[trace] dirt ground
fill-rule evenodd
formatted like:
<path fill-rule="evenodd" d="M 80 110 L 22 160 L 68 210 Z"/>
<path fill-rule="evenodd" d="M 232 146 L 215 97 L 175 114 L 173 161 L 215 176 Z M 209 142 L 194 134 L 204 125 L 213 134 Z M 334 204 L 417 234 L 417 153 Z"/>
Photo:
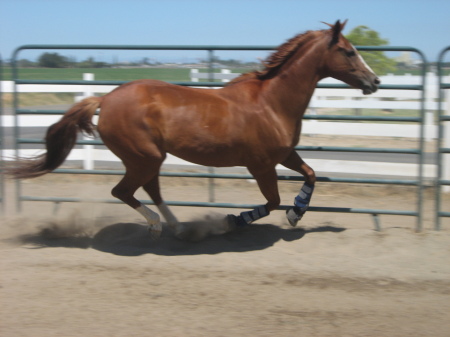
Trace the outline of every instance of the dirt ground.
<path fill-rule="evenodd" d="M 443 336 L 450 336 L 450 224 L 444 219 L 442 232 L 434 232 L 432 190 L 426 190 L 424 232 L 415 233 L 415 218 L 403 216 L 380 216 L 382 231 L 376 232 L 370 215 L 308 212 L 296 229 L 287 225 L 283 211 L 276 211 L 256 224 L 244 229 L 211 236 L 227 212 L 237 214 L 240 210 L 173 207 L 179 220 L 201 229 L 206 236 L 198 242 L 180 241 L 166 228 L 158 242 L 147 238 L 144 222 L 136 212 L 121 204 L 65 203 L 60 206 L 55 216 L 53 204 L 45 202 L 24 202 L 22 215 L 14 215 L 7 211 L 1 222 L 0 247 L 0 337 L 32 336 L 295 336 Z M 414 188 L 322 183 L 317 186 L 312 206 L 357 207 L 414 210 L 416 201 Z M 119 176 L 77 176 L 49 175 L 24 182 L 22 188 L 25 195 L 110 198 L 110 191 Z M 166 200 L 208 200 L 207 184 L 205 179 L 163 178 L 161 183 Z M 262 203 L 263 199 L 252 181 L 216 180 L 216 202 Z M 282 182 L 280 186 L 283 204 L 291 204 L 300 186 L 297 182 Z M 450 204 L 448 195 L 443 201 L 445 208 Z M 10 182 L 6 193 L 14 193 Z M 9 201 L 8 208 L 15 206 Z"/>

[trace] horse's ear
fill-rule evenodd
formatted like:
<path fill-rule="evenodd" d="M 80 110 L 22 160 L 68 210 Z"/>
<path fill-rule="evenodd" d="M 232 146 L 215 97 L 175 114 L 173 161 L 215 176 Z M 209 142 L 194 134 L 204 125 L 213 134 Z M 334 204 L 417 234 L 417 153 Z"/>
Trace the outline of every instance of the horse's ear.
<path fill-rule="evenodd" d="M 332 37 L 331 44 L 336 44 L 339 40 L 340 35 L 344 28 L 348 20 L 345 20 L 342 24 L 339 19 L 338 19 L 334 25 L 328 25 L 331 27 L 332 33 Z"/>
<path fill-rule="evenodd" d="M 341 23 L 341 33 L 343 31 L 348 21 L 348 19 L 347 19 Z"/>

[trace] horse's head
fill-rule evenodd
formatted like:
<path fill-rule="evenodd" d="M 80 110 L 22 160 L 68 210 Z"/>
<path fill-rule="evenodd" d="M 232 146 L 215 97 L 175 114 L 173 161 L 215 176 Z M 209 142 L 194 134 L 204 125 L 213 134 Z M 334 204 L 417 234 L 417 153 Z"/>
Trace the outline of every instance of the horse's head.
<path fill-rule="evenodd" d="M 347 21 L 342 23 L 338 20 L 334 25 L 327 24 L 332 28 L 326 33 L 329 35 L 328 56 L 326 59 L 325 68 L 326 75 L 335 78 L 344 82 L 351 86 L 362 90 L 365 95 L 376 92 L 381 81 L 366 63 L 355 48 L 341 33 L 344 28 Z"/>

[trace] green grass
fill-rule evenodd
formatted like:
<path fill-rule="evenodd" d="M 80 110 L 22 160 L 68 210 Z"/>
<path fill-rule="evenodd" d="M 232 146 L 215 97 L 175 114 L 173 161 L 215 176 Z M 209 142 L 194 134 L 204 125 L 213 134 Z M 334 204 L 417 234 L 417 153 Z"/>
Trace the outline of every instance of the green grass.
<path fill-rule="evenodd" d="M 41 80 L 82 80 L 84 73 L 93 73 L 96 80 L 102 80 L 106 81 L 110 80 L 129 81 L 140 79 L 154 79 L 166 81 L 190 81 L 190 69 L 184 68 L 84 68 L 19 68 L 18 73 L 20 79 Z M 12 80 L 12 72 L 10 67 L 3 68 L 3 80 Z M 232 72 L 242 73 L 250 71 L 249 69 L 231 69 Z M 201 69 L 200 72 L 207 72 L 207 69 Z M 220 72 L 220 69 L 215 69 L 214 72 Z"/>
<path fill-rule="evenodd" d="M 19 79 L 42 80 L 81 80 L 84 73 L 94 73 L 95 80 L 114 81 L 130 81 L 140 79 L 154 79 L 166 81 L 190 81 L 189 73 L 191 69 L 183 68 L 80 68 L 19 68 Z M 360 112 L 362 116 L 397 116 L 414 117 L 420 113 L 415 110 L 398 110 L 388 113 L 378 110 L 368 109 L 364 109 Z M 318 114 L 350 115 L 355 115 L 355 109 L 340 110 L 335 110 L 331 113 L 326 111 Z M 3 67 L 3 80 L 12 80 L 11 67 Z M 244 73 L 252 70 L 247 68 L 231 68 L 232 73 Z M 30 94 L 29 101 L 31 102 L 35 100 L 40 102 L 42 100 L 35 97 Z M 57 97 L 56 101 L 60 100 L 66 101 L 67 97 Z M 200 69 L 199 72 L 208 72 L 208 69 Z M 214 72 L 220 72 L 220 69 L 214 69 Z M 9 101 L 9 96 L 3 99 Z M 445 71 L 450 74 L 450 69 Z M 25 98 L 25 93 L 22 97 Z"/>
<path fill-rule="evenodd" d="M 82 80 L 84 73 L 94 73 L 95 80 L 114 81 L 130 81 L 140 79 L 154 79 L 166 81 L 190 81 L 190 69 L 180 68 L 83 68 L 19 68 L 19 79 L 42 80 Z M 69 104 L 73 103 L 73 94 L 57 93 L 52 94 L 48 93 L 20 93 L 20 106 L 46 105 L 59 104 Z M 3 106 L 12 106 L 12 94 L 3 94 Z M 11 68 L 3 67 L 3 80 L 12 80 Z M 245 72 L 250 71 L 247 69 L 232 69 L 232 72 Z M 200 72 L 207 72 L 207 69 L 201 69 Z M 220 72 L 219 68 L 215 71 Z"/>
<path fill-rule="evenodd" d="M 42 80 L 81 80 L 84 73 L 94 73 L 96 80 L 107 80 L 130 81 L 140 79 L 154 79 L 168 81 L 190 81 L 189 77 L 190 69 L 184 68 L 83 68 L 19 68 L 19 79 Z M 12 80 L 12 72 L 10 67 L 3 67 L 3 80 Z M 243 73 L 253 70 L 246 68 L 231 68 L 232 73 Z M 407 72 L 415 75 L 419 75 L 419 70 L 414 70 Z M 445 72 L 446 76 L 450 74 L 450 70 L 446 69 Z M 200 69 L 200 72 L 208 72 L 208 69 Z M 396 72 L 395 75 L 401 75 L 404 73 Z M 215 72 L 220 72 L 220 69 L 214 69 Z"/>
<path fill-rule="evenodd" d="M 111 80 L 130 81 L 140 79 L 155 79 L 169 81 L 189 81 L 189 69 L 176 69 L 154 68 L 93 68 L 89 69 L 71 68 L 20 68 L 18 74 L 20 79 L 43 80 L 82 80 L 83 77 L 83 73 L 93 73 L 95 77 L 95 80 Z M 4 75 L 5 80 L 12 80 L 11 70 L 6 68 Z"/>

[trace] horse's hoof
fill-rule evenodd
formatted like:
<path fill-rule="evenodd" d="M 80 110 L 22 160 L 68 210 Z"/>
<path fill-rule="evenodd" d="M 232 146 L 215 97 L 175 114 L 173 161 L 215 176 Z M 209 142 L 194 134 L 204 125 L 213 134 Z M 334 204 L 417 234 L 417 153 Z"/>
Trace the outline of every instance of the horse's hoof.
<path fill-rule="evenodd" d="M 241 216 L 237 216 L 230 214 L 228 216 L 227 214 L 227 219 L 228 227 L 231 229 L 233 229 L 237 227 L 243 227 L 248 225 L 245 221 Z"/>
<path fill-rule="evenodd" d="M 179 223 L 175 226 L 174 231 L 174 233 L 175 237 L 176 237 L 183 240 L 186 234 L 187 229 L 185 225 L 181 223 Z"/>
<path fill-rule="evenodd" d="M 148 232 L 151 239 L 155 241 L 159 239 L 161 235 L 161 231 L 158 231 L 149 229 Z"/>
<path fill-rule="evenodd" d="M 157 240 L 161 236 L 162 230 L 162 225 L 160 224 L 156 224 L 152 225 L 149 225 L 148 230 L 149 235 L 152 240 Z"/>
<path fill-rule="evenodd" d="M 292 227 L 296 227 L 297 223 L 301 220 L 305 212 L 304 210 L 303 212 L 300 208 L 296 207 L 295 207 L 288 209 L 286 212 L 286 218 L 288 219 L 289 223 Z"/>

